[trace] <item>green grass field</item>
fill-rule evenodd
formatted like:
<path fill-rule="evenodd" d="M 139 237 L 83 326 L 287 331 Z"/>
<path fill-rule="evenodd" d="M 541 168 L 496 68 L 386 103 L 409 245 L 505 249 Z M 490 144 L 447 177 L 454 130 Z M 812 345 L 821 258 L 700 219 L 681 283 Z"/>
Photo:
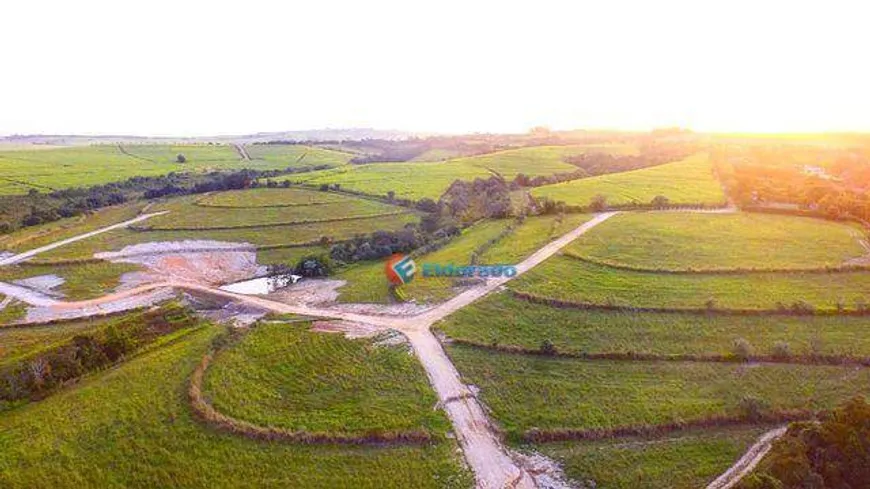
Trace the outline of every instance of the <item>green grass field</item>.
<path fill-rule="evenodd" d="M 532 189 L 532 196 L 545 197 L 571 205 L 588 206 L 593 197 L 600 194 L 606 197 L 608 205 L 629 204 L 635 202 L 647 205 L 654 197 L 660 195 L 667 197 L 671 203 L 688 203 L 721 204 L 726 200 L 720 184 L 713 175 L 708 155 L 701 153 L 679 161 L 642 169 L 604 175 L 539 187 Z"/>
<path fill-rule="evenodd" d="M 417 200 L 426 197 L 437 200 L 454 180 L 472 180 L 476 178 L 488 178 L 496 173 L 509 180 L 521 173 L 532 176 L 574 171 L 578 168 L 563 161 L 563 157 L 590 152 L 606 152 L 618 154 L 634 153 L 637 149 L 623 145 L 581 145 L 577 146 L 543 146 L 514 149 L 470 157 L 463 157 L 435 163 L 378 163 L 362 165 L 350 165 L 340 168 L 296 176 L 293 180 L 310 184 L 337 183 L 346 188 L 374 195 L 384 195 L 391 190 L 399 197 Z"/>
<path fill-rule="evenodd" d="M 566 214 L 560 217 L 556 215 L 540 216 L 530 216 L 509 235 L 485 251 L 479 259 L 480 264 L 516 264 L 549 242 L 572 230 L 590 219 L 591 215 L 579 214 Z"/>
<path fill-rule="evenodd" d="M 448 346 L 448 352 L 466 382 L 480 387 L 483 400 L 492 410 L 494 417 L 513 439 L 533 427 L 543 430 L 608 428 L 627 425 L 652 424 L 697 420 L 716 415 L 742 415 L 741 402 L 746 397 L 756 398 L 772 409 L 820 409 L 833 407 L 841 401 L 869 391 L 870 369 L 855 367 L 838 367 L 774 364 L 742 364 L 664 361 L 658 362 L 592 361 L 493 352 L 460 345 Z"/>
<path fill-rule="evenodd" d="M 197 205 L 202 206 L 224 208 L 250 208 L 273 207 L 293 207 L 352 201 L 361 199 L 354 199 L 346 195 L 329 192 L 316 191 L 295 187 L 297 188 L 260 188 L 220 192 L 206 195 L 194 200 Z"/>
<path fill-rule="evenodd" d="M 453 288 L 454 278 L 422 278 L 422 263 L 451 264 L 462 266 L 469 265 L 472 253 L 489 240 L 496 237 L 511 224 L 513 220 L 491 220 L 479 223 L 465 230 L 460 237 L 455 238 L 442 248 L 414 259 L 420 269 L 415 280 L 403 287 L 407 296 L 420 302 L 435 302 L 447 299 L 457 291 Z M 589 219 L 589 215 L 569 214 L 560 219 L 556 216 L 536 216 L 528 218 L 510 234 L 486 250 L 477 262 L 482 265 L 516 264 L 548 242 L 571 230 Z M 339 272 L 335 278 L 349 282 L 339 289 L 339 300 L 345 302 L 385 303 L 390 301 L 389 285 L 385 277 L 383 261 L 354 264 Z"/>
<path fill-rule="evenodd" d="M 121 366 L 92 375 L 45 400 L 17 408 L 0 416 L 0 486 L 7 488 L 51 487 L 62 488 L 101 487 L 240 487 L 249 485 L 325 488 L 348 486 L 367 488 L 431 488 L 471 486 L 471 476 L 461 468 L 455 443 L 447 440 L 430 446 L 393 448 L 317 446 L 262 442 L 214 431 L 195 420 L 187 403 L 187 380 L 219 329 L 207 326 L 172 343 L 138 356 Z"/>
<path fill-rule="evenodd" d="M 346 152 L 336 151 L 319 147 L 302 145 L 266 145 L 257 144 L 253 145 L 246 145 L 245 148 L 254 162 L 262 161 L 272 165 L 277 165 L 283 168 L 308 168 L 321 165 L 340 166 L 347 164 L 354 155 Z"/>
<path fill-rule="evenodd" d="M 419 363 L 404 347 L 375 345 L 371 339 L 348 340 L 341 335 L 309 332 L 312 323 L 261 323 L 246 335 L 239 344 L 219 353 L 206 372 L 203 393 L 221 413 L 262 426 L 278 427 L 293 430 L 361 435 L 367 433 L 412 430 L 424 430 L 436 436 L 443 436 L 449 425 L 442 412 L 431 409 L 437 400 Z"/>
<path fill-rule="evenodd" d="M 301 189 L 252 189 L 170 199 L 150 208 L 150 212 L 172 208 L 173 213 L 154 219 L 157 226 L 175 227 L 242 226 L 266 224 L 260 227 L 225 229 L 162 230 L 118 229 L 52 250 L 31 259 L 35 264 L 52 264 L 62 260 L 76 260 L 92 258 L 94 253 L 102 251 L 116 251 L 126 246 L 146 242 L 190 240 L 212 240 L 245 243 L 268 247 L 308 244 L 326 237 L 336 240 L 343 240 L 378 230 L 399 230 L 407 224 L 420 221 L 418 214 L 405 208 L 385 204 L 365 198 Z M 143 204 L 138 203 L 103 209 L 90 215 L 27 228 L 0 238 L 0 247 L 16 252 L 21 252 L 135 217 Z M 286 254 L 296 256 L 296 251 L 263 250 L 276 258 Z M 325 221 L 300 224 L 283 224 L 285 218 L 291 223 L 304 220 Z M 311 201 L 327 203 L 317 205 L 294 205 Z M 150 219 L 138 224 L 142 226 L 155 225 Z M 336 221 L 329 220 L 347 216 L 355 218 Z M 207 200 L 208 205 L 197 204 L 198 200 Z M 239 207 L 249 203 L 253 207 Z"/>
<path fill-rule="evenodd" d="M 0 194 L 22 194 L 34 187 L 43 191 L 79 186 L 86 186 L 123 180 L 135 176 L 153 176 L 176 172 L 199 172 L 248 168 L 264 170 L 325 164 L 336 166 L 345 164 L 349 158 L 348 154 L 306 146 L 295 146 L 291 153 L 298 151 L 299 155 L 264 155 L 251 161 L 243 161 L 230 145 L 124 145 L 122 150 L 116 145 L 99 145 L 29 150 L 0 151 Z M 186 163 L 176 163 L 176 157 L 181 152 L 187 159 Z"/>
<path fill-rule="evenodd" d="M 44 275 L 56 275 L 66 280 L 56 290 L 64 294 L 67 299 L 74 300 L 81 300 L 93 298 L 104 295 L 118 286 L 121 275 L 125 273 L 140 270 L 138 266 L 122 263 L 97 262 L 91 263 L 56 265 L 17 265 L 0 267 L 0 281 L 6 282 Z"/>
<path fill-rule="evenodd" d="M 256 206 L 252 208 L 232 207 L 212 207 L 195 205 L 200 196 L 184 196 L 153 207 L 154 211 L 169 211 L 168 214 L 154 217 L 136 227 L 153 230 L 164 230 L 187 229 L 194 230 L 214 228 L 249 228 L 253 227 L 310 223 L 315 222 L 348 220 L 406 214 L 412 211 L 406 208 L 391 205 L 372 200 L 348 196 L 336 201 L 315 205 L 307 205 L 287 207 L 266 207 Z M 239 195 L 233 195 L 236 200 L 243 197 Z"/>
<path fill-rule="evenodd" d="M 465 165 L 484 169 L 500 175 L 509 180 L 521 173 L 531 176 L 546 176 L 558 173 L 567 173 L 576 171 L 577 167 L 564 161 L 566 157 L 589 153 L 607 153 L 617 155 L 636 153 L 636 148 L 626 145 L 574 145 L 570 146 L 541 146 L 527 147 L 450 160 L 450 165 Z"/>
<path fill-rule="evenodd" d="M 96 251 L 117 251 L 128 245 L 151 242 L 190 240 L 212 240 L 253 244 L 257 246 L 282 246 L 308 244 L 325 236 L 337 240 L 349 239 L 357 235 L 370 233 L 375 230 L 397 230 L 403 228 L 406 224 L 418 222 L 420 218 L 414 214 L 401 214 L 378 217 L 340 221 L 252 228 L 243 228 L 220 230 L 166 231 L 136 231 L 128 229 L 120 229 L 78 242 L 44 253 L 31 260 L 35 263 L 50 263 L 56 260 L 91 258 Z"/>
<path fill-rule="evenodd" d="M 870 339 L 864 333 L 868 321 L 861 317 L 807 317 L 773 316 L 759 317 L 702 315 L 671 313 L 647 313 L 561 309 L 514 299 L 506 292 L 493 295 L 455 313 L 439 324 L 439 328 L 452 338 L 483 345 L 513 346 L 537 351 L 545 341 L 551 342 L 560 353 L 636 353 L 666 355 L 728 355 L 734 353 L 734 342 L 738 339 L 747 340 L 755 355 L 772 355 L 778 342 L 786 342 L 794 355 L 820 354 L 870 357 Z"/>
<path fill-rule="evenodd" d="M 340 184 L 342 188 L 382 196 L 391 191 L 398 197 L 418 200 L 427 197 L 437 201 L 454 180 L 473 180 L 477 178 L 488 178 L 493 175 L 485 169 L 466 165 L 454 165 L 449 162 L 421 162 L 419 163 L 379 163 L 360 165 L 350 165 L 334 169 L 288 176 L 293 181 L 316 185 L 325 184 Z"/>
<path fill-rule="evenodd" d="M 708 299 L 713 299 L 718 308 L 775 309 L 780 302 L 788 306 L 798 301 L 804 301 L 820 310 L 835 310 L 839 301 L 847 309 L 854 309 L 858 301 L 865 300 L 870 296 L 870 272 L 829 273 L 761 273 L 721 275 L 713 274 L 696 274 L 680 275 L 627 271 L 585 262 L 565 256 L 554 256 L 507 286 L 512 289 L 552 298 L 569 301 L 657 308 L 704 308 Z"/>
<path fill-rule="evenodd" d="M 750 427 L 685 432 L 654 439 L 639 439 L 635 438 L 589 442 L 565 442 L 535 445 L 533 449 L 559 462 L 568 477 L 578 482 L 593 481 L 598 489 L 696 489 L 704 487 L 723 472 L 746 451 L 762 432 L 764 428 Z"/>
<path fill-rule="evenodd" d="M 185 164 L 193 164 L 197 166 L 238 164 L 241 158 L 231 146 L 227 145 L 163 145 L 141 144 L 122 144 L 121 148 L 125 154 L 137 159 L 155 163 L 177 163 L 177 157 L 180 153 L 186 158 Z"/>
<path fill-rule="evenodd" d="M 622 213 L 601 224 L 568 246 L 566 251 L 595 261 L 644 269 L 687 270 L 707 270 L 740 268 L 801 269 L 842 265 L 844 261 L 863 255 L 865 251 L 858 241 L 862 234 L 857 227 L 813 218 L 747 213 L 725 214 L 655 213 Z"/>

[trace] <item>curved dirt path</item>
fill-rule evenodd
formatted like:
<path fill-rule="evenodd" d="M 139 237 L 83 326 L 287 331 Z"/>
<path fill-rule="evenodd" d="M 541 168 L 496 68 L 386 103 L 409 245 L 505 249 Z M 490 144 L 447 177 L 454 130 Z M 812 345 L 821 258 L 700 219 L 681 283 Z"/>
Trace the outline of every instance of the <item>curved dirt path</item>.
<path fill-rule="evenodd" d="M 709 484 L 705 489 L 731 489 L 744 477 L 750 473 L 770 450 L 774 441 L 783 436 L 787 432 L 787 427 L 781 427 L 765 433 L 752 445 L 742 457 L 719 477 Z"/>
<path fill-rule="evenodd" d="M 547 259 L 573 240 L 618 212 L 608 212 L 600 214 L 566 234 L 544 246 L 517 265 L 517 274 L 513 277 L 493 278 L 456 296 L 442 304 L 417 315 L 404 317 L 353 313 L 336 309 L 287 304 L 260 297 L 238 294 L 191 282 L 171 281 L 148 284 L 91 300 L 68 302 L 43 297 L 28 290 L 0 283 L 5 293 L 24 302 L 60 312 L 73 311 L 89 315 L 97 314 L 108 306 L 120 303 L 136 303 L 133 299 L 155 291 L 173 289 L 200 293 L 235 301 L 274 312 L 323 317 L 380 326 L 398 330 L 407 336 L 453 426 L 455 433 L 480 488 L 534 488 L 536 484 L 532 476 L 516 463 L 501 443 L 482 406 L 471 390 L 462 381 L 460 375 L 431 331 L 431 325 L 497 289 L 513 278 L 521 275 Z M 146 219 L 156 214 L 144 216 L 6 259 L 18 261 L 59 246 Z"/>

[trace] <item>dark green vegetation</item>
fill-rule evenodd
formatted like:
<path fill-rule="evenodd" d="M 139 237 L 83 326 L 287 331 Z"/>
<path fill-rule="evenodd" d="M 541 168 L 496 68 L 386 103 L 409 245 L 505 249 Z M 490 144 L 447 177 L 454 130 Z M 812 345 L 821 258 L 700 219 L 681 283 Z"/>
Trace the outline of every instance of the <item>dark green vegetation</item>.
<path fill-rule="evenodd" d="M 763 431 L 761 427 L 735 428 L 689 431 L 654 439 L 628 438 L 587 442 L 560 442 L 531 446 L 536 450 L 560 462 L 567 476 L 576 481 L 597 481 L 599 487 L 606 489 L 697 489 L 705 486 L 728 468 L 734 460 L 738 459 Z"/>
<path fill-rule="evenodd" d="M 825 489 L 870 487 L 870 406 L 863 397 L 850 400 L 823 417 L 820 423 L 797 423 L 790 425 L 785 436 L 775 443 L 772 450 L 751 475 L 740 482 L 738 489 L 789 489 L 812 488 Z"/>
<path fill-rule="evenodd" d="M 447 441 L 428 446 L 387 448 L 314 446 L 261 442 L 215 431 L 195 421 L 188 406 L 187 385 L 189 377 L 219 330 L 205 326 L 175 342 L 140 355 L 116 369 L 101 372 L 42 401 L 14 409 L 0 417 L 0 486 L 8 488 L 50 487 L 67 488 L 119 486 L 128 487 L 239 487 L 251 485 L 326 488 L 349 486 L 368 488 L 421 488 L 470 487 L 471 477 L 461 469 L 455 443 Z"/>
<path fill-rule="evenodd" d="M 449 337 L 481 346 L 514 347 L 537 352 L 544 342 L 550 342 L 558 353 L 583 354 L 628 353 L 662 355 L 726 356 L 735 354 L 735 341 L 742 339 L 748 344 L 750 354 L 764 356 L 776 355 L 782 344 L 786 344 L 790 355 L 811 356 L 816 355 L 858 357 L 870 357 L 870 338 L 866 336 L 867 319 L 862 317 L 775 316 L 734 316 L 564 309 L 513 299 L 508 291 L 486 298 L 451 315 L 439 326 Z"/>
<path fill-rule="evenodd" d="M 864 255 L 865 251 L 859 242 L 863 234 L 859 227 L 811 218 L 747 213 L 723 214 L 674 213 L 626 213 L 614 217 L 592 230 L 567 247 L 566 251 L 595 261 L 640 269 L 693 271 L 743 269 L 804 269 L 842 266 L 847 260 Z"/>
<path fill-rule="evenodd" d="M 170 303 L 160 308 L 130 313 L 77 330 L 74 335 L 63 334 L 61 329 L 51 339 L 55 344 L 33 345 L 33 337 L 28 341 L 27 335 L 18 335 L 19 344 L 11 353 L 16 356 L 4 359 L 0 379 L 0 409 L 5 404 L 12 406 L 18 401 L 42 399 L 57 388 L 90 372 L 108 367 L 121 361 L 127 356 L 160 339 L 178 337 L 176 333 L 195 326 L 198 321 L 191 310 L 178 304 Z"/>
<path fill-rule="evenodd" d="M 311 323 L 260 323 L 242 338 L 238 344 L 218 353 L 206 372 L 203 393 L 220 413 L 258 425 L 305 431 L 359 435 L 421 429 L 441 437 L 448 430 L 448 423 L 442 412 L 431 409 L 437 400 L 427 381 L 421 366 L 405 347 L 378 345 L 371 339 L 348 340 L 341 335 L 310 332 Z"/>
<path fill-rule="evenodd" d="M 869 392 L 870 370 L 864 368 L 773 364 L 741 364 L 667 361 L 655 362 L 594 361 L 492 352 L 460 345 L 449 346 L 448 352 L 466 381 L 481 388 L 482 397 L 510 438 L 516 440 L 529 430 L 584 430 L 630 426 L 658 425 L 680 421 L 701 421 L 707 418 L 753 416 L 756 410 L 814 410 L 829 408 L 854 395 Z M 745 399 L 756 399 L 751 407 Z"/>

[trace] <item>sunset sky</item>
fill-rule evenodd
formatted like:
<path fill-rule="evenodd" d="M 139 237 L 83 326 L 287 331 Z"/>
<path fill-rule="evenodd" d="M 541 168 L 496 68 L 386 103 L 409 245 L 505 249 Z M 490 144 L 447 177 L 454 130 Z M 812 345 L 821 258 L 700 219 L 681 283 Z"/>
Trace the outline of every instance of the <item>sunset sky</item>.
<path fill-rule="evenodd" d="M 157 135 L 205 135 L 337 127 L 367 127 L 442 132 L 518 132 L 538 124 L 558 128 L 608 128 L 641 129 L 677 125 L 703 131 L 781 132 L 870 131 L 870 81 L 868 9 L 865 2 L 729 1 L 407 1 L 218 2 L 212 1 L 50 1 L 6 2 L 0 9 L 2 58 L 0 77 L 0 133 L 99 133 Z"/>

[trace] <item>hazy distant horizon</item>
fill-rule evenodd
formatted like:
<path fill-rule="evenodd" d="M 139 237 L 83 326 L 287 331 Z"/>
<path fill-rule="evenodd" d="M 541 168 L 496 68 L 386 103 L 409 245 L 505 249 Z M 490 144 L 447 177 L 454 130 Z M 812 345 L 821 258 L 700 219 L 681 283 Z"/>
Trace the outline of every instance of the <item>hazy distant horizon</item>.
<path fill-rule="evenodd" d="M 90 0 L 72 3 L 55 0 L 10 3 L 3 13 L 11 20 L 0 32 L 7 69 L 0 82 L 0 134 L 107 134 L 191 136 L 281 131 L 288 127 L 377 127 L 428 133 L 518 133 L 540 124 L 556 129 L 592 127 L 646 130 L 658 127 L 688 127 L 700 132 L 812 133 L 870 131 L 870 69 L 860 62 L 870 40 L 861 3 L 840 1 L 818 3 L 727 1 L 695 2 L 686 0 L 589 2 L 459 2 L 339 1 L 276 4 L 254 0 L 241 6 L 201 1 L 130 3 Z"/>

